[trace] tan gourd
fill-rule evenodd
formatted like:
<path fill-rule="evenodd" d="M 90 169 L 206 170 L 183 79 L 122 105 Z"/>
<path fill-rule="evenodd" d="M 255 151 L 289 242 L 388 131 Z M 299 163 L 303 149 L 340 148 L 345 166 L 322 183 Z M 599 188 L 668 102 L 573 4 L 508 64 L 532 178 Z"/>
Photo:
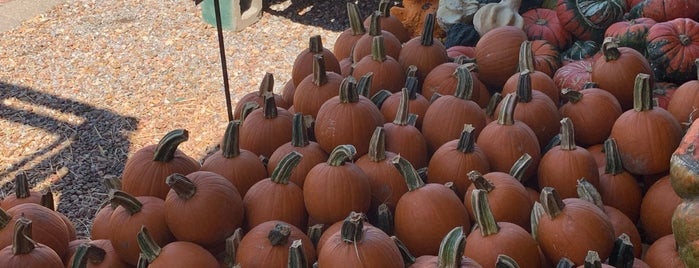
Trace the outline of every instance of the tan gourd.
<path fill-rule="evenodd" d="M 474 27 L 481 37 L 487 32 L 497 27 L 504 26 L 515 26 L 521 28 L 523 27 L 524 21 L 518 11 L 522 1 L 520 0 L 502 0 L 497 3 L 490 3 L 483 6 L 474 14 L 473 23 Z"/>

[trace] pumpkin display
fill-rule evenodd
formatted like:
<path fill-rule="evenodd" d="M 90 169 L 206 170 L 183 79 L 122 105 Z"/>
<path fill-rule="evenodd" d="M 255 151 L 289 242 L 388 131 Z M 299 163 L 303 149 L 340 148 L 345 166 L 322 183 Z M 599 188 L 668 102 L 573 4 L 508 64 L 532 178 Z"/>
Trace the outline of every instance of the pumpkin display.
<path fill-rule="evenodd" d="M 664 22 L 679 18 L 699 18 L 699 3 L 691 0 L 635 0 L 637 1 L 636 5 L 632 6 L 629 11 L 630 17 L 636 18 L 645 17 L 650 18 L 658 22 Z"/>
<path fill-rule="evenodd" d="M 621 211 L 633 222 L 637 222 L 639 216 L 642 197 L 642 190 L 635 177 L 623 168 L 619 150 L 615 140 L 612 137 L 604 141 L 604 153 L 606 158 L 604 167 L 599 169 L 600 173 L 599 184 L 599 190 L 602 201 L 607 205 L 615 208 Z"/>
<path fill-rule="evenodd" d="M 280 94 L 274 93 L 274 77 L 272 73 L 266 72 L 262 80 L 258 91 L 252 92 L 246 94 L 238 100 L 238 103 L 244 104 L 250 101 L 256 102 L 259 106 L 263 106 L 265 101 L 265 96 L 270 93 L 274 98 L 275 105 L 276 105 L 282 108 L 287 109 L 291 106 Z M 243 109 L 244 105 L 236 105 L 234 111 L 234 118 L 240 119 L 240 116 Z"/>
<path fill-rule="evenodd" d="M 572 36 L 561 24 L 555 10 L 544 8 L 536 8 L 527 11 L 522 14 L 523 22 L 523 29 L 529 40 L 545 40 L 560 50 L 566 49 L 572 42 Z"/>
<path fill-rule="evenodd" d="M 325 70 L 325 63 L 322 55 L 315 55 L 312 62 L 313 70 L 312 74 L 306 77 L 295 87 L 294 98 L 294 112 L 299 112 L 305 115 L 309 115 L 314 119 L 318 116 L 318 111 L 324 102 L 333 97 L 338 95 L 339 89 L 344 77 L 337 73 Z"/>
<path fill-rule="evenodd" d="M 519 53 L 518 72 L 509 77 L 503 86 L 501 94 L 506 94 L 516 92 L 518 88 L 520 73 L 525 70 L 529 70 L 529 79 L 531 82 L 531 88 L 538 90 L 550 98 L 557 107 L 560 100 L 560 91 L 556 86 L 554 81 L 549 74 L 535 69 L 534 61 L 534 57 L 532 49 L 532 42 L 527 40 L 527 41 L 522 42 Z"/>
<path fill-rule="evenodd" d="M 411 253 L 417 256 L 426 255 L 437 255 L 442 238 L 455 227 L 470 228 L 471 222 L 467 212 L 460 199 L 451 189 L 442 184 L 432 183 L 424 183 L 417 172 L 411 164 L 399 155 L 392 159 L 393 163 L 403 176 L 408 187 L 408 191 L 398 200 L 394 217 L 395 235 L 404 243 Z"/>
<path fill-rule="evenodd" d="M 654 109 L 651 98 L 650 75 L 646 74 L 638 74 L 635 80 L 634 91 L 634 108 L 626 111 L 615 121 L 610 134 L 617 142 L 624 167 L 631 173 L 637 175 L 648 175 L 661 173 L 669 170 L 671 155 L 680 143 L 682 135 L 682 128 L 675 118 L 663 108 Z M 638 146 L 652 140 L 654 146 Z"/>
<path fill-rule="evenodd" d="M 255 109 L 245 116 L 239 130 L 239 144 L 240 148 L 248 150 L 260 156 L 267 158 L 280 146 L 290 141 L 292 136 L 292 120 L 293 114 L 287 110 L 276 105 L 272 95 L 267 94 L 262 109 Z M 267 135 L 262 133 L 268 133 Z"/>
<path fill-rule="evenodd" d="M 647 44 L 646 37 L 650 28 L 657 22 L 651 18 L 643 17 L 639 18 L 619 21 L 609 26 L 605 31 L 605 37 L 613 37 L 619 40 L 619 46 L 632 48 L 644 55 L 646 54 L 646 50 Z"/>
<path fill-rule="evenodd" d="M 220 149 L 210 156 L 205 159 L 200 171 L 208 171 L 216 173 L 224 177 L 234 185 L 240 196 L 244 196 L 250 187 L 258 181 L 267 177 L 267 171 L 265 165 L 259 158 L 259 156 L 248 150 L 240 148 L 239 132 L 241 125 L 241 120 L 234 120 L 229 122 L 224 133 L 221 144 Z"/>
<path fill-rule="evenodd" d="M 378 228 L 371 226 L 364 228 L 364 216 L 360 213 L 351 212 L 346 219 L 342 221 L 342 228 L 329 236 L 318 253 L 318 267 L 404 267 L 401 253 L 396 245 L 390 237 Z"/>
<path fill-rule="evenodd" d="M 368 98 L 359 94 L 356 81 L 351 77 L 346 77 L 343 81 L 340 87 L 338 96 L 333 97 L 322 104 L 318 111 L 318 114 L 315 121 L 314 132 L 318 144 L 328 153 L 338 146 L 345 144 L 350 144 L 354 145 L 358 155 L 363 155 L 367 153 L 371 136 L 375 128 L 384 124 L 384 119 L 382 114 L 376 105 Z M 342 217 L 336 220 L 344 219 L 344 214 Z"/>
<path fill-rule="evenodd" d="M 476 171 L 484 174 L 490 172 L 490 164 L 486 155 L 480 147 L 476 143 L 475 130 L 473 126 L 469 124 L 465 124 L 459 138 L 448 142 L 439 147 L 430 158 L 428 168 L 428 181 L 432 183 L 439 183 L 444 184 L 448 182 L 452 182 L 458 196 L 464 196 L 471 184 L 471 181 L 467 179 L 468 172 Z"/>
<path fill-rule="evenodd" d="M 161 247 L 159 242 L 150 234 L 149 229 L 143 225 L 137 235 L 138 246 L 140 250 L 142 258 L 148 262 L 148 267 L 156 268 L 161 267 L 163 268 L 168 267 L 218 267 L 218 262 L 215 257 L 201 246 L 195 243 L 187 241 L 175 241 L 168 243 Z"/>
<path fill-rule="evenodd" d="M 568 88 L 564 88 L 561 92 L 564 99 L 567 100 L 559 109 L 561 116 L 569 118 L 575 127 L 574 131 L 575 142 L 581 146 L 586 147 L 602 143 L 606 140 L 610 133 L 613 125 L 616 120 L 622 113 L 622 109 L 618 101 L 612 94 L 605 90 L 599 88 L 593 83 L 588 83 L 585 88 L 579 91 Z"/>
<path fill-rule="evenodd" d="M 380 90 L 384 89 L 393 93 L 399 91 L 402 87 L 402 85 L 406 79 L 406 72 L 396 58 L 391 56 L 386 53 L 384 36 L 376 36 L 372 38 L 371 54 L 364 56 L 354 64 L 352 75 L 357 81 L 366 74 L 372 73 L 373 77 L 368 96 L 372 96 Z"/>
<path fill-rule="evenodd" d="M 166 183 L 171 189 L 164 203 L 164 215 L 167 226 L 177 240 L 196 243 L 206 248 L 211 248 L 223 244 L 224 240 L 243 224 L 244 214 L 243 202 L 242 198 L 233 184 L 219 174 L 206 171 L 198 171 L 185 175 L 175 173 L 167 177 Z M 212 219 L 206 219 L 210 215 L 226 215 L 226 217 L 220 217 Z"/>
<path fill-rule="evenodd" d="M 165 184 L 165 178 L 171 174 L 175 173 L 186 174 L 199 170 L 201 166 L 197 161 L 177 148 L 181 143 L 187 141 L 189 137 L 189 132 L 185 129 L 177 129 L 169 132 L 161 139 L 157 145 L 147 145 L 140 149 L 127 159 L 121 176 L 122 180 L 122 190 L 134 196 L 153 196 L 164 200 L 170 188 Z"/>
<path fill-rule="evenodd" d="M 593 40 L 598 42 L 602 39 L 605 29 L 612 24 L 622 19 L 626 9 L 626 5 L 625 0 L 605 0 L 601 1 L 595 0 L 558 0 L 556 11 L 559 19 L 564 28 L 570 32 L 578 39 L 583 40 Z"/>
<path fill-rule="evenodd" d="M 537 233 L 536 238 L 544 254 L 552 263 L 556 263 L 564 257 L 568 258 L 571 262 L 577 265 L 583 265 L 588 250 L 593 250 L 599 253 L 601 259 L 605 259 L 610 255 L 615 239 L 613 226 L 603 211 L 592 203 L 576 198 L 561 199 L 555 189 L 550 187 L 544 187 L 541 191 L 541 203 L 544 208 L 545 214 L 539 218 L 536 227 Z"/>
<path fill-rule="evenodd" d="M 477 225 L 476 229 L 470 232 L 466 239 L 465 244 L 464 256 L 469 257 L 485 267 L 495 267 L 496 262 L 498 255 L 503 254 L 508 256 L 515 262 L 523 267 L 538 267 L 541 263 L 537 241 L 531 236 L 527 230 L 516 224 L 504 221 L 496 221 L 490 209 L 489 194 L 487 190 L 479 189 L 474 189 L 470 195 L 472 207 Z"/>
<path fill-rule="evenodd" d="M 694 60 L 699 58 L 699 44 L 695 41 L 699 39 L 699 23 L 691 18 L 679 18 L 664 22 L 658 22 L 649 29 L 646 39 L 647 43 L 647 58 L 654 70 L 654 74 L 658 80 L 680 84 L 696 78 L 696 73 Z M 697 6 L 694 10 L 699 10 Z"/>
<path fill-rule="evenodd" d="M 19 218 L 14 226 L 12 244 L 4 247 L 0 251 L 0 259 L 4 267 L 35 267 L 58 268 L 65 267 L 60 256 L 51 248 L 45 245 L 35 242 L 32 238 L 32 221 L 25 218 Z"/>
<path fill-rule="evenodd" d="M 685 82 L 678 87 L 667 105 L 667 110 L 682 124 L 685 129 L 690 125 L 699 114 L 694 113 L 699 106 L 699 84 L 699 69 L 698 67 L 697 78 L 686 82 Z M 699 59 L 695 59 L 695 66 L 699 66 Z"/>
<path fill-rule="evenodd" d="M 411 65 L 415 65 L 417 68 L 418 85 L 420 88 L 427 75 L 432 69 L 441 64 L 449 61 L 446 51 L 446 48 L 441 41 L 433 36 L 433 32 L 435 23 L 435 15 L 432 13 L 428 13 L 425 18 L 423 31 L 420 35 L 415 37 L 404 43 L 398 58 L 399 63 L 406 69 Z"/>
<path fill-rule="evenodd" d="M 381 16 L 379 18 L 382 29 L 386 30 L 396 36 L 401 43 L 407 42 L 411 37 L 410 33 L 399 19 L 391 13 L 392 6 L 391 1 L 387 0 L 379 0 L 377 11 L 379 11 Z M 371 23 L 371 18 L 370 16 L 364 19 L 363 25 L 368 28 Z"/>
<path fill-rule="evenodd" d="M 242 239 L 236 250 L 235 260 L 240 267 L 282 267 L 287 264 L 289 257 L 289 248 L 293 241 L 301 239 L 307 262 L 312 264 L 316 259 L 316 252 L 312 246 L 311 240 L 305 235 L 301 229 L 282 221 L 271 220 L 260 224 L 250 230 Z"/>
<path fill-rule="evenodd" d="M 642 199 L 639 217 L 639 223 L 640 227 L 643 232 L 643 241 L 650 244 L 662 237 L 667 235 L 672 234 L 672 215 L 675 209 L 683 200 L 673 190 L 669 176 L 664 176 L 649 187 Z"/>
<path fill-rule="evenodd" d="M 41 192 L 29 189 L 30 187 L 27 176 L 25 172 L 17 172 L 14 179 L 14 194 L 8 195 L 0 200 L 0 208 L 6 210 L 18 204 L 27 203 L 34 203 L 39 204 L 41 200 L 42 194 Z"/>
<path fill-rule="evenodd" d="M 390 32 L 382 29 L 381 24 L 381 18 L 382 16 L 380 11 L 374 11 L 369 18 L 371 22 L 368 31 L 356 41 L 354 46 L 352 49 L 352 54 L 353 62 L 357 63 L 364 57 L 368 55 L 372 55 L 373 45 L 372 45 L 374 37 L 380 36 L 383 37 L 384 43 L 384 54 L 391 57 L 391 58 L 398 59 L 402 46 L 402 42 Z"/>
<path fill-rule="evenodd" d="M 553 76 L 554 82 L 559 90 L 567 88 L 578 91 L 584 88 L 585 83 L 591 82 L 592 61 L 588 60 L 575 60 L 564 65 L 557 69 Z"/>
<path fill-rule="evenodd" d="M 524 21 L 522 17 L 519 13 L 519 8 L 522 2 L 521 0 L 501 0 L 497 3 L 489 3 L 482 6 L 475 12 L 473 19 L 473 24 L 480 36 L 484 36 L 486 33 L 495 28 L 505 26 L 512 26 L 520 28 L 524 25 Z"/>
<path fill-rule="evenodd" d="M 591 78 L 593 82 L 597 83 L 598 87 L 608 91 L 616 97 L 624 111 L 633 107 L 634 99 L 634 82 L 638 74 L 650 74 L 652 70 L 648 60 L 639 52 L 631 48 L 619 46 L 618 42 L 614 38 L 606 37 L 601 48 L 602 56 L 595 61 L 592 66 Z M 650 86 L 654 85 L 654 79 L 652 74 L 649 79 Z"/>
<path fill-rule="evenodd" d="M 359 8 L 355 2 L 347 2 L 346 5 L 349 24 L 350 27 L 339 34 L 335 40 L 333 48 L 333 53 L 336 58 L 341 61 L 344 59 L 353 57 L 352 56 L 351 52 L 354 45 L 366 32 L 366 28 L 362 21 L 362 18 L 360 14 Z"/>
<path fill-rule="evenodd" d="M 388 121 L 384 124 L 383 128 L 385 132 L 385 144 L 386 150 L 392 152 L 400 154 L 411 162 L 416 168 L 422 168 L 428 166 L 428 154 L 427 143 L 422 133 L 417 126 L 417 120 L 410 120 L 412 114 L 408 114 L 411 108 L 410 93 L 407 88 L 403 88 L 399 94 L 400 99 L 399 104 L 395 113 L 395 117 L 393 121 Z M 384 105 L 387 103 L 384 100 Z M 382 109 L 385 107 L 382 104 Z M 407 144 L 410 146 L 405 146 Z"/>
<path fill-rule="evenodd" d="M 450 267 L 469 268 L 478 268 L 483 267 L 473 259 L 464 256 L 466 235 L 462 226 L 454 228 L 445 235 L 441 242 L 438 255 L 423 255 L 415 258 L 414 263 L 408 267 L 415 268 L 430 268 L 446 266 Z"/>
<path fill-rule="evenodd" d="M 519 49 L 523 41 L 527 40 L 527 36 L 521 28 L 513 26 L 503 26 L 493 29 L 481 37 L 476 45 L 476 53 L 475 57 L 478 62 L 479 78 L 488 88 L 492 92 L 500 92 L 502 87 L 510 76 L 517 72 L 517 66 L 519 55 Z"/>
<path fill-rule="evenodd" d="M 298 85 L 309 75 L 313 74 L 316 67 L 312 64 L 315 60 L 317 54 L 320 54 L 324 63 L 321 70 L 324 71 L 333 72 L 339 74 L 341 71 L 338 58 L 328 49 L 323 46 L 321 35 L 314 35 L 309 38 L 309 46 L 306 48 L 297 55 L 292 66 L 291 72 L 291 76 L 295 87 L 298 89 Z"/>

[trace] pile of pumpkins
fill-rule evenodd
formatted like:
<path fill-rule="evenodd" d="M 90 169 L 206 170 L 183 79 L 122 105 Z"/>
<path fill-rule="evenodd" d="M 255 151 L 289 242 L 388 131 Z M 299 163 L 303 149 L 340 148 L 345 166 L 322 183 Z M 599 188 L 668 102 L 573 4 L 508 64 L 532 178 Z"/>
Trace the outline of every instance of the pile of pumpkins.
<path fill-rule="evenodd" d="M 441 29 L 433 10 L 415 10 L 399 19 L 391 14 L 390 1 L 384 0 L 373 14 L 362 18 L 356 4 L 346 4 L 351 27 L 339 35 L 332 50 L 324 47 L 321 36 L 310 36 L 308 48 L 298 54 L 281 94 L 274 93 L 274 74 L 266 73 L 258 90 L 241 98 L 221 140 L 219 150 L 199 162 L 177 148 L 191 135 L 183 128 L 166 133 L 159 143 L 141 148 L 128 159 L 120 178 L 105 179 L 109 196 L 93 220 L 90 239 L 75 239 L 75 230 L 69 220 L 52 210 L 48 196 L 29 191 L 25 178 L 17 177 L 17 191 L 0 202 L 0 267 L 237 267 L 485 267 L 699 267 L 699 157 L 694 148 L 699 145 L 699 124 L 693 123 L 699 102 L 699 4 L 690 0 L 563 0 L 522 10 L 519 0 L 476 1 L 479 15 L 471 18 L 475 46 L 456 45 L 446 48 L 434 30 Z M 420 20 L 422 29 L 408 29 L 406 19 Z M 404 10 L 422 1 L 404 1 Z M 509 9 L 510 13 L 480 11 Z"/>

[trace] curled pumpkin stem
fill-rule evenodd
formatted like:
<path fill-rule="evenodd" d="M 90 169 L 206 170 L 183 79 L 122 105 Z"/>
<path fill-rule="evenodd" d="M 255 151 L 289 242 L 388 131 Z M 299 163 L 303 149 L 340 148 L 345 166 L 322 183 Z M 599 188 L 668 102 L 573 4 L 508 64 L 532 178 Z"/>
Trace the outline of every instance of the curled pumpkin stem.
<path fill-rule="evenodd" d="M 174 157 L 178 147 L 181 143 L 188 140 L 189 136 L 187 129 L 175 129 L 164 136 L 158 143 L 153 156 L 153 161 L 163 162 L 166 163 L 171 161 Z"/>

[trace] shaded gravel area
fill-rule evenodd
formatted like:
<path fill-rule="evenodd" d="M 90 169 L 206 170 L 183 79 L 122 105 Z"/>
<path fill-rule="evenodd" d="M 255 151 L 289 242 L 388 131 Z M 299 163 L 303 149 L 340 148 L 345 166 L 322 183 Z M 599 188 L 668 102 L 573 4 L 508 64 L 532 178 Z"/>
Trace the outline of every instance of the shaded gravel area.
<path fill-rule="evenodd" d="M 0 40 L 0 160 L 0 197 L 12 193 L 13 179 L 17 172 L 26 172 L 35 190 L 54 190 L 58 210 L 68 216 L 78 228 L 79 237 L 89 236 L 90 220 L 106 196 L 101 180 L 106 176 L 120 176 L 127 157 L 143 146 L 157 142 L 161 136 L 173 129 L 184 128 L 190 131 L 190 139 L 179 148 L 196 159 L 202 159 L 215 148 L 226 127 L 227 119 L 215 28 L 201 21 L 201 9 L 190 0 L 139 0 L 113 1 L 75 0 L 62 4 L 45 14 L 29 20 L 16 29 L 2 33 Z M 345 0 L 292 2 L 266 1 L 262 20 L 240 32 L 224 32 L 233 104 L 246 93 L 256 90 L 266 71 L 275 75 L 275 91 L 279 92 L 290 76 L 294 59 L 307 45 L 309 36 L 321 34 L 325 46 L 331 48 L 339 32 L 347 27 Z M 358 1 L 362 14 L 367 14 L 378 6 L 378 0 Z"/>

